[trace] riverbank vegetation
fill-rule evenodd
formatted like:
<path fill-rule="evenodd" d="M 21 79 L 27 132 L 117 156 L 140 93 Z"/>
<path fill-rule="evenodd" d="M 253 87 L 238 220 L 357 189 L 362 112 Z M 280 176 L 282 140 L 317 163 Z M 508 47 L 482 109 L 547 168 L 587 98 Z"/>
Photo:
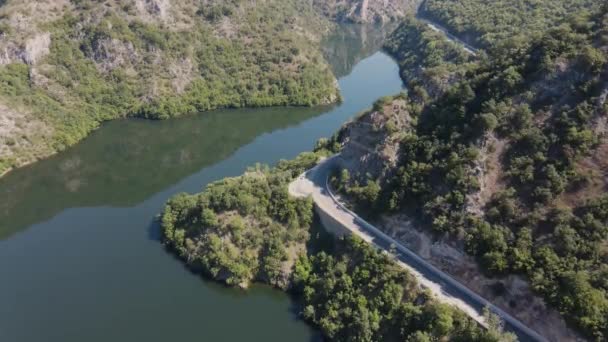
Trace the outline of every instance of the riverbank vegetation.
<path fill-rule="evenodd" d="M 287 287 L 291 268 L 299 254 L 303 252 L 312 220 L 312 201 L 308 199 L 304 200 L 289 198 L 287 191 L 288 183 L 298 174 L 316 163 L 318 155 L 314 153 L 307 153 L 290 162 L 281 162 L 277 168 L 272 170 L 265 166 L 258 165 L 239 177 L 225 179 L 207 186 L 204 192 L 197 195 L 178 195 L 168 202 L 161 219 L 164 239 L 173 250 L 195 268 L 203 271 L 207 276 L 224 282 L 228 285 L 247 287 L 251 281 L 262 281 L 276 286 Z"/>
<path fill-rule="evenodd" d="M 163 239 L 168 248 L 176 253 L 193 269 L 230 286 L 247 287 L 250 282 L 256 281 L 287 289 L 303 301 L 302 317 L 319 328 L 326 337 L 335 341 L 374 341 L 392 338 L 419 341 L 441 339 L 475 341 L 509 341 L 513 336 L 503 334 L 500 324 L 494 319 L 489 330 L 483 330 L 465 314 L 448 305 L 440 304 L 419 287 L 415 279 L 396 264 L 393 260 L 355 237 L 334 240 L 319 239 L 323 232 L 313 232 L 313 212 L 311 199 L 292 199 L 287 194 L 288 183 L 305 170 L 316 164 L 320 157 L 334 153 L 331 139 L 321 141 L 315 152 L 303 154 L 291 161 L 282 161 L 274 169 L 258 165 L 239 177 L 225 179 L 210 185 L 201 193 L 193 195 L 181 194 L 169 200 L 161 216 Z"/>
<path fill-rule="evenodd" d="M 376 208 L 376 214 L 406 212 L 436 236 L 453 238 L 477 259 L 485 275 L 500 278 L 514 273 L 526 276 L 533 289 L 562 314 L 567 321 L 588 337 L 600 341 L 608 337 L 608 290 L 604 281 L 608 259 L 608 220 L 604 190 L 607 186 L 601 175 L 605 172 L 604 156 L 606 145 L 604 124 L 608 107 L 606 102 L 608 66 L 608 9 L 604 9 L 591 13 L 582 11 L 567 17 L 541 35 L 531 34 L 525 41 L 519 37 L 504 39 L 474 64 L 469 64 L 465 74 L 446 83 L 442 96 L 419 96 L 419 89 L 411 88 L 406 107 L 414 129 L 398 132 L 386 125 L 375 130 L 386 135 L 375 144 L 364 149 L 378 152 L 387 141 L 398 140 L 398 161 L 396 165 L 386 162 L 383 171 L 369 176 L 367 170 L 359 169 L 337 175 L 336 183 L 344 193 L 363 206 Z M 399 42 L 408 38 L 398 30 L 389 50 L 407 66 L 408 51 L 399 51 Z M 436 52 L 440 64 L 451 65 L 444 52 Z M 367 115 L 375 115 L 386 106 L 385 100 Z M 341 141 L 348 146 L 351 138 L 344 136 Z M 368 160 L 370 156 L 358 156 L 356 160 Z M 493 165 L 486 164 L 486 160 L 497 160 Z M 403 28 L 417 29 L 412 24 Z"/>
<path fill-rule="evenodd" d="M 333 102 L 338 99 L 338 91 L 331 71 L 320 53 L 319 40 L 331 24 L 316 13 L 310 5 L 297 1 L 269 1 L 256 4 L 242 1 L 170 2 L 162 0 L 146 1 L 115 1 L 104 3 L 86 0 L 52 4 L 30 1 L 2 5 L 3 39 L 0 46 L 6 53 L 0 71 L 0 102 L 7 132 L 0 131 L 0 174 L 9 169 L 64 149 L 80 140 L 104 121 L 127 116 L 166 119 L 189 113 L 224 108 L 294 105 L 309 106 Z"/>

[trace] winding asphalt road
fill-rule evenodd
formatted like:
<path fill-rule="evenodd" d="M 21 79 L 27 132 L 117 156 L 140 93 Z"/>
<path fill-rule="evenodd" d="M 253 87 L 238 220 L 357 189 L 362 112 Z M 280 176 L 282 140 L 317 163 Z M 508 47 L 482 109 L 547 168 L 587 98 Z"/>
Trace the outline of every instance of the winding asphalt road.
<path fill-rule="evenodd" d="M 295 197 L 305 197 L 312 196 L 316 209 L 322 217 L 327 215 L 349 232 L 356 235 L 380 249 L 395 255 L 400 265 L 414 275 L 422 286 L 428 289 L 441 301 L 456 306 L 482 325 L 486 326 L 482 313 L 484 308 L 488 308 L 505 322 L 505 328 L 515 333 L 521 341 L 548 341 L 546 339 L 510 315 L 466 287 L 447 274 L 438 269 L 426 261 L 403 245 L 364 220 L 344 206 L 333 194 L 328 184 L 328 179 L 332 171 L 338 166 L 339 154 L 320 163 L 315 167 L 301 175 L 289 185 L 289 193 Z"/>
<path fill-rule="evenodd" d="M 476 48 L 450 33 L 447 29 L 442 26 L 427 19 L 418 16 L 417 19 L 427 24 L 434 31 L 443 33 L 447 39 L 453 42 L 462 46 L 465 51 L 472 55 L 476 56 L 478 50 Z"/>

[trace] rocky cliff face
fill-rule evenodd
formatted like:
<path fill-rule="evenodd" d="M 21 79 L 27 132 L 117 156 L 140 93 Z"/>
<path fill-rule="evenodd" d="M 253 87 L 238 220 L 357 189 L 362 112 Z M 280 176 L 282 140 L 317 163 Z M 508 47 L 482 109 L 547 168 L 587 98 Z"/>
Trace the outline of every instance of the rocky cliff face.
<path fill-rule="evenodd" d="M 467 254 L 463 237 L 433 234 L 424 228 L 416 218 L 405 211 L 385 213 L 376 217 L 375 225 L 437 267 L 450 274 L 459 281 L 515 316 L 550 340 L 571 341 L 578 341 L 581 337 L 568 327 L 562 316 L 534 291 L 527 279 L 519 275 L 496 278 L 484 275 L 474 257 Z M 417 123 L 415 103 L 405 95 L 380 100 L 372 109 L 346 124 L 339 133 L 338 139 L 342 146 L 341 155 L 341 167 L 349 171 L 352 183 L 364 184 L 367 179 L 376 180 L 381 184 L 388 184 L 395 177 L 402 177 L 397 170 L 403 163 L 401 150 L 409 135 L 415 132 Z M 484 215 L 484 207 L 496 193 L 505 188 L 500 157 L 505 153 L 507 142 L 490 134 L 481 151 L 479 158 L 479 168 L 471 171 L 480 181 L 480 190 L 468 195 L 469 204 L 466 210 L 473 215 Z"/>
<path fill-rule="evenodd" d="M 411 129 L 412 118 L 409 111 L 409 103 L 403 98 L 398 96 L 394 98 L 387 98 L 379 100 L 372 110 L 361 115 L 344 126 L 340 133 L 342 148 L 343 165 L 351 174 L 364 179 L 369 176 L 373 179 L 385 179 L 391 175 L 398 162 L 400 143 L 401 138 Z"/>
<path fill-rule="evenodd" d="M 323 13 L 340 21 L 363 23 L 387 23 L 403 17 L 408 14 L 414 14 L 421 1 L 419 0 L 320 0 L 312 0 L 315 7 Z"/>

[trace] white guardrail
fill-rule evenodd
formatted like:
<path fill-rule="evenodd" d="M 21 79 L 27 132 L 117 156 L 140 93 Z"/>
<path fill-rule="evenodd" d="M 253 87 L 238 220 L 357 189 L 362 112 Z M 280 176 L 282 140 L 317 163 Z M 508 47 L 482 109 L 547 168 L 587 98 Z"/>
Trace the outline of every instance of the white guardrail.
<path fill-rule="evenodd" d="M 329 185 L 329 175 L 325 180 L 325 187 L 331 198 L 340 208 L 354 217 L 356 222 L 367 230 L 372 232 L 374 237 L 383 239 L 391 245 L 397 250 L 415 261 L 428 272 L 431 273 L 442 281 L 464 294 L 481 307 L 488 307 L 490 311 L 496 314 L 507 323 L 529 337 L 532 340 L 546 342 L 547 340 L 539 334 L 525 325 L 515 318 L 479 295 L 426 261 L 403 245 L 360 217 L 355 213 L 349 209 L 336 198 Z M 337 155 L 329 159 L 339 156 Z"/>

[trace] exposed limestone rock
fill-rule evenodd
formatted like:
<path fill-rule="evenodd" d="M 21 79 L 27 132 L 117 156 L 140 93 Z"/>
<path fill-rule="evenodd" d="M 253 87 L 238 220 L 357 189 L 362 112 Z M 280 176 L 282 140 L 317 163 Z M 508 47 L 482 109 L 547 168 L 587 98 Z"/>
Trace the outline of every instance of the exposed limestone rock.
<path fill-rule="evenodd" d="M 24 58 L 25 62 L 31 65 L 36 63 L 50 52 L 51 36 L 49 32 L 45 32 L 36 35 L 28 40 L 25 47 L 25 53 Z"/>
<path fill-rule="evenodd" d="M 332 1 L 320 0 L 313 0 L 314 6 L 318 8 L 325 14 L 336 18 L 341 21 L 363 23 L 387 23 L 403 17 L 409 13 L 414 13 L 420 2 L 419 0 L 336 0 Z"/>
<path fill-rule="evenodd" d="M 503 167 L 501 161 L 505 152 L 507 142 L 503 139 L 499 139 L 493 134 L 489 134 L 485 139 L 484 143 L 480 151 L 480 157 L 476 162 L 476 166 L 474 170 L 476 176 L 479 182 L 479 190 L 473 193 L 467 194 L 467 206 L 466 208 L 468 212 L 478 216 L 482 216 L 484 207 L 490 200 L 493 194 L 505 188 L 503 180 Z"/>
<path fill-rule="evenodd" d="M 24 49 L 18 46 L 13 42 L 0 42 L 0 65 L 4 65 L 12 63 L 18 61 L 24 60 Z"/>
<path fill-rule="evenodd" d="M 171 6 L 170 2 L 167 0 L 136 0 L 135 3 L 139 13 L 143 14 L 163 20 L 167 20 L 169 15 L 169 10 Z"/>
<path fill-rule="evenodd" d="M 179 94 L 183 93 L 186 88 L 190 83 L 194 77 L 194 67 L 190 58 L 185 58 L 178 60 L 174 61 L 169 67 L 169 72 L 173 78 L 172 85 L 175 91 Z"/>

